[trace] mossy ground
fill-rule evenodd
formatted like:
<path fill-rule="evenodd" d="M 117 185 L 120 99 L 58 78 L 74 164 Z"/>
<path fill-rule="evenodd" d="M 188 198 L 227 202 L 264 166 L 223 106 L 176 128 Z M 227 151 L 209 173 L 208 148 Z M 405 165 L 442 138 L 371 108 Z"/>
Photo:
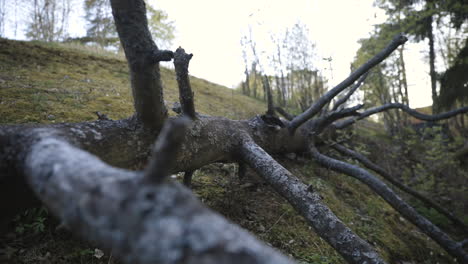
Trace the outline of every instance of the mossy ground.
<path fill-rule="evenodd" d="M 22 42 L 0 39 L 0 123 L 14 123 L 37 122 L 42 123 L 87 121 L 97 119 L 94 112 L 99 111 L 114 119 L 127 117 L 133 114 L 133 109 L 126 62 L 122 56 L 86 48 L 33 42 Z M 200 169 L 194 173 L 193 189 L 204 203 L 255 234 L 271 245 L 305 263 L 344 263 L 343 259 L 323 240 L 315 234 L 300 216 L 262 180 L 250 170 L 242 181 L 236 175 L 237 166 L 230 164 L 213 164 Z M 323 196 L 323 201 L 354 231 L 375 246 L 382 256 L 391 263 L 449 263 L 451 260 L 444 251 L 409 223 L 369 189 L 350 177 L 334 173 L 318 166 L 302 157 L 289 158 L 277 157 L 282 164 Z M 118 263 L 107 251 L 102 258 L 95 257 L 95 247 L 71 236 L 68 232 L 57 230 L 57 221 L 42 210 L 28 210 L 11 223 L 11 231 L 5 236 L 0 238 L 0 263 Z M 234 91 L 198 78 L 191 78 L 197 112 L 238 119 L 245 118 L 264 112 L 265 104 L 241 95 Z M 179 99 L 173 70 L 161 68 L 165 97 L 169 107 Z M 380 140 L 374 129 L 367 133 L 376 141 Z"/>

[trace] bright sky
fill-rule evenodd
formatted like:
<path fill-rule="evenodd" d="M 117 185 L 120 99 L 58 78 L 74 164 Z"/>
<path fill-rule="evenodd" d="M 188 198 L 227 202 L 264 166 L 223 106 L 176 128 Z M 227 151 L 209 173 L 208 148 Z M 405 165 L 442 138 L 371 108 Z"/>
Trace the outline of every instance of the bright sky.
<path fill-rule="evenodd" d="M 188 52 L 195 54 L 190 63 L 190 74 L 230 87 L 236 87 L 243 78 L 244 69 L 240 39 L 248 30 L 249 25 L 253 26 L 254 37 L 259 47 L 270 45 L 270 34 L 282 31 L 300 21 L 308 26 L 311 40 L 316 44 L 317 66 L 328 79 L 331 86 L 337 84 L 349 75 L 349 67 L 359 46 L 357 40 L 368 37 L 374 25 L 386 20 L 383 11 L 373 6 L 374 0 L 238 0 L 148 0 L 154 7 L 166 11 L 175 24 L 177 31 L 173 49 L 181 46 Z M 422 44 L 406 44 L 405 61 L 407 65 L 407 72 L 411 107 L 417 107 L 431 105 L 428 65 L 421 50 Z M 80 11 L 74 13 L 70 24 L 72 35 L 85 35 L 85 30 L 83 21 Z M 24 35 L 20 28 L 15 38 L 24 39 Z M 6 28 L 7 37 L 13 37 L 11 28 Z M 76 10 L 80 10 L 81 1 L 74 0 L 77 4 Z M 331 58 L 332 75 L 329 62 L 320 58 Z"/>
<path fill-rule="evenodd" d="M 258 46 L 269 45 L 271 32 L 281 31 L 299 21 L 307 25 L 310 32 L 310 38 L 316 45 L 319 58 L 332 57 L 331 65 L 333 70 L 333 80 L 329 68 L 329 63 L 322 60 L 317 62 L 331 85 L 337 84 L 349 75 L 349 67 L 359 46 L 357 42 L 360 38 L 368 37 L 373 25 L 385 21 L 385 15 L 383 11 L 373 6 L 373 0 L 240 0 L 233 1 L 220 0 L 148 0 L 157 8 L 165 10 L 175 23 L 177 30 L 174 48 L 181 46 L 195 55 L 191 60 L 190 71 L 192 75 L 231 87 L 235 87 L 242 80 L 244 68 L 240 40 L 250 24 L 254 29 L 254 39 L 258 42 Z M 431 104 L 430 89 L 427 66 L 423 61 L 424 54 L 419 53 L 421 45 L 407 44 L 406 60 L 407 64 L 410 99 L 412 107 L 426 106 Z"/>

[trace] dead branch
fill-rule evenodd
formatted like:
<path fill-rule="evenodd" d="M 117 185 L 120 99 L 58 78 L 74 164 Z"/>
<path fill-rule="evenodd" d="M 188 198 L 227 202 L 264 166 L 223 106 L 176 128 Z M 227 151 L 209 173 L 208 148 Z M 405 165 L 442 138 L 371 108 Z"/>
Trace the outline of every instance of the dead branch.
<path fill-rule="evenodd" d="M 293 132 L 301 125 L 321 111 L 323 107 L 327 104 L 342 91 L 351 85 L 360 77 L 365 74 L 368 70 L 372 68 L 378 64 L 386 58 L 399 46 L 403 44 L 407 41 L 406 37 L 402 35 L 397 35 L 387 47 L 386 47 L 371 59 L 361 66 L 355 71 L 351 75 L 320 98 L 314 103 L 304 112 L 296 117 L 290 122 L 289 129 Z"/>
<path fill-rule="evenodd" d="M 408 204 L 404 201 L 385 184 L 380 180 L 365 170 L 357 166 L 331 158 L 322 154 L 312 145 L 310 149 L 312 157 L 320 164 L 335 171 L 354 177 L 368 186 L 377 194 L 383 198 L 387 202 L 404 217 L 419 228 L 423 232 L 434 240 L 452 256 L 457 259 L 460 263 L 468 263 L 468 256 L 460 246 L 458 243 L 453 240 L 446 234 L 436 226 L 418 213 Z"/>
<path fill-rule="evenodd" d="M 275 110 L 281 115 L 285 118 L 290 121 L 291 120 L 295 117 L 295 116 L 289 113 L 282 108 L 280 107 L 275 107 Z"/>
<path fill-rule="evenodd" d="M 94 156 L 69 144 L 59 138 L 46 136 L 37 140 L 25 157 L 25 174 L 36 195 L 74 232 L 117 254 L 126 263 L 214 263 L 292 263 L 292 261 L 264 245 L 249 234 L 203 206 L 191 192 L 178 183 L 170 182 L 163 182 L 159 184 L 148 184 L 141 173 L 115 168 L 107 165 Z"/>
<path fill-rule="evenodd" d="M 465 233 L 468 233 L 468 227 L 460 220 L 450 212 L 433 201 L 415 190 L 400 182 L 389 174 L 382 168 L 376 164 L 372 162 L 365 156 L 357 152 L 347 148 L 339 144 L 335 144 L 330 147 L 336 150 L 340 153 L 347 156 L 354 158 L 362 164 L 367 168 L 379 174 L 385 179 L 403 191 L 407 193 L 420 200 L 428 206 L 433 208 L 443 215 L 448 219 L 453 222 L 456 226 L 464 230 Z"/>
<path fill-rule="evenodd" d="M 193 119 L 196 118 L 196 114 L 195 110 L 193 94 L 190 83 L 188 73 L 188 68 L 190 60 L 194 54 L 189 54 L 185 53 L 185 50 L 179 47 L 176 51 L 174 55 L 174 63 L 179 90 L 179 94 L 180 102 L 182 108 L 182 112 Z"/>
<path fill-rule="evenodd" d="M 288 171 L 277 162 L 266 152 L 254 142 L 247 139 L 244 142 L 240 150 L 240 155 L 241 159 L 260 175 L 303 216 L 319 235 L 324 239 L 333 247 L 350 263 L 385 263 L 370 245 L 365 241 L 356 235 L 340 220 L 336 217 L 330 209 L 321 202 L 320 196 Z M 360 251 L 360 255 L 355 253 Z"/>
<path fill-rule="evenodd" d="M 363 107 L 365 105 L 361 104 L 360 104 L 353 107 L 335 110 L 333 111 L 327 112 L 315 119 L 311 120 L 311 122 L 313 125 L 311 131 L 313 131 L 313 134 L 316 135 L 320 134 L 324 129 L 337 120 L 341 119 L 346 117 L 360 115 L 357 111 Z"/>
<path fill-rule="evenodd" d="M 369 71 L 368 71 L 358 79 L 358 80 L 349 90 L 346 95 L 338 100 L 334 105 L 332 109 L 332 111 L 337 110 L 339 106 L 343 105 L 354 93 L 364 82 L 369 74 Z"/>
<path fill-rule="evenodd" d="M 439 114 L 431 115 L 424 114 L 412 109 L 406 105 L 399 103 L 391 103 L 376 107 L 371 108 L 361 113 L 358 117 L 349 119 L 338 123 L 334 126 L 338 129 L 341 129 L 345 128 L 359 120 L 378 113 L 386 111 L 392 109 L 399 109 L 418 119 L 431 122 L 438 121 L 450 118 L 460 114 L 468 113 L 468 107 L 464 107 L 454 110 Z"/>

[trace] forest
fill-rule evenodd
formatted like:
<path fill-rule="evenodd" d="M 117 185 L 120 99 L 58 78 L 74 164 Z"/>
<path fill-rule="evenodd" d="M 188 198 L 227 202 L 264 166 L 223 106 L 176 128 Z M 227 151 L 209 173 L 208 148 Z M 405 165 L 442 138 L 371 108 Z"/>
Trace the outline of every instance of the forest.
<path fill-rule="evenodd" d="M 360 41 L 347 77 L 332 86 L 327 70 L 332 71 L 332 58 L 322 58 L 331 65 L 326 70 L 317 63 L 318 52 L 307 25 L 299 21 L 270 35 L 269 49 L 264 49 L 255 27 L 249 27 L 239 42 L 244 70 L 243 78 L 235 90 L 189 75 L 190 63 L 198 54 L 190 54 L 190 45 L 172 50 L 178 25 L 155 1 L 133 0 L 0 0 L 0 263 L 468 263 L 468 127 L 468 4 L 461 0 L 375 0 L 374 7 L 385 11 L 386 20 Z M 406 44 L 419 43 L 425 53 L 432 105 L 413 109 Z M 77 37 L 68 30 L 77 7 L 82 8 L 87 34 Z M 9 39 L 21 27 L 26 41 Z"/>

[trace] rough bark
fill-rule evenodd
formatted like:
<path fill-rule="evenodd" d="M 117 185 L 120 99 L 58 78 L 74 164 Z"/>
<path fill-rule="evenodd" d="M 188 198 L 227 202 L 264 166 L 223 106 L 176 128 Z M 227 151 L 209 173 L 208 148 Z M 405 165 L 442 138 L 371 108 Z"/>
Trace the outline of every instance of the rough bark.
<path fill-rule="evenodd" d="M 39 136 L 31 144 L 25 156 L 23 169 L 29 183 L 40 198 L 63 222 L 68 228 L 118 255 L 126 263 L 240 263 L 294 263 L 257 240 L 249 234 L 203 206 L 192 193 L 177 183 L 169 181 L 154 184 L 153 177 L 145 174 L 110 167 L 94 156 L 73 146 L 54 135 L 45 132 Z"/>
<path fill-rule="evenodd" d="M 191 87 L 188 74 L 188 68 L 190 60 L 193 55 L 185 53 L 185 50 L 179 47 L 174 54 L 174 63 L 179 90 L 180 99 L 180 103 L 182 108 L 182 112 L 188 116 L 193 119 L 196 118 L 196 115 L 194 103 L 194 96 Z"/>
<path fill-rule="evenodd" d="M 350 263 L 384 263 L 374 249 L 365 241 L 356 235 L 341 221 L 335 216 L 331 210 L 322 203 L 319 195 L 293 175 L 278 163 L 266 152 L 252 141 L 247 139 L 243 144 L 240 150 L 240 156 L 242 160 L 258 173 L 304 217 L 314 229 L 316 233 L 328 242 L 333 247 Z"/>
<path fill-rule="evenodd" d="M 111 4 L 116 28 L 129 65 L 132 89 L 137 118 L 146 126 L 157 130 L 161 128 L 167 116 L 167 110 L 164 103 L 162 83 L 160 77 L 158 48 L 151 37 L 146 17 L 146 9 L 144 1 L 110 0 Z"/>

